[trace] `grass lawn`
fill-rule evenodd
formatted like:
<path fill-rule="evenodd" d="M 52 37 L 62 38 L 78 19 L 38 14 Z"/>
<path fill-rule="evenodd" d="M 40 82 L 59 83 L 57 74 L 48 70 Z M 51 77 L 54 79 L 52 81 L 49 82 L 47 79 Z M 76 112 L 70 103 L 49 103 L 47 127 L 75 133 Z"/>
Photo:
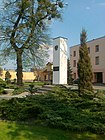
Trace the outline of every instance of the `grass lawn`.
<path fill-rule="evenodd" d="M 42 86 L 46 83 L 42 82 L 24 82 L 24 86 L 26 86 L 26 87 L 30 85 L 30 84 L 34 84 L 36 86 Z"/>
<path fill-rule="evenodd" d="M 41 87 L 46 83 L 42 82 L 24 82 L 23 85 L 24 83 L 23 88 L 29 88 L 29 85 L 32 84 L 34 84 L 37 88 L 37 86 L 40 87 Z M 18 86 L 15 84 L 10 84 L 12 83 L 6 85 L 8 86 L 5 87 L 10 88 L 16 88 Z"/>
<path fill-rule="evenodd" d="M 43 127 L 28 125 L 19 124 L 15 123 L 6 122 L 0 121 L 0 140 L 105 140 L 105 136 L 104 136 L 88 133 L 79 134 L 75 133 L 71 133 L 60 130 L 54 129 Z"/>

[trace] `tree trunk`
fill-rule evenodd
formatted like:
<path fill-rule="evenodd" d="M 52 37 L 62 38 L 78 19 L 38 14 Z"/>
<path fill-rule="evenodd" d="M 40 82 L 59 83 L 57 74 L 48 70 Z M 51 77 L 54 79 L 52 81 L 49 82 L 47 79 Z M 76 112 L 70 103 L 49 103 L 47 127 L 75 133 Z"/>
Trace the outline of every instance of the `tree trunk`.
<path fill-rule="evenodd" d="M 17 56 L 17 85 L 22 86 L 23 84 L 23 79 L 22 66 L 22 55 L 23 51 L 20 49 L 16 52 Z"/>

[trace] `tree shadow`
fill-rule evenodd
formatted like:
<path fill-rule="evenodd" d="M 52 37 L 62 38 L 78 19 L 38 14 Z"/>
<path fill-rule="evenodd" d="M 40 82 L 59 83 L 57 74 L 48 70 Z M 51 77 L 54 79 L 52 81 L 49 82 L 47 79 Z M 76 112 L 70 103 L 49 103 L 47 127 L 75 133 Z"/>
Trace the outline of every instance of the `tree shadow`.
<path fill-rule="evenodd" d="M 8 137 L 8 140 L 105 140 L 105 135 L 99 135 L 87 132 L 80 133 L 76 132 L 65 131 L 57 129 L 50 128 L 42 126 L 34 126 L 36 125 L 29 123 L 31 124 L 27 124 L 23 122 L 23 123 L 7 122 L 3 122 L 1 125 L 2 129 L 1 130 L 5 132 L 2 134 L 6 135 L 4 137 L 0 136 L 1 140 L 7 140 Z M 1 132 L 0 132 L 1 134 L 3 133 Z"/>
<path fill-rule="evenodd" d="M 64 135 L 64 131 L 62 134 L 62 131 L 55 129 L 54 130 L 49 128 L 39 126 L 35 126 L 31 124 L 24 124 L 12 123 L 14 124 L 10 123 L 7 126 L 8 131 L 7 134 L 10 138 L 11 136 L 11 140 L 16 140 L 14 139 L 19 140 L 69 140 L 65 134 Z"/>

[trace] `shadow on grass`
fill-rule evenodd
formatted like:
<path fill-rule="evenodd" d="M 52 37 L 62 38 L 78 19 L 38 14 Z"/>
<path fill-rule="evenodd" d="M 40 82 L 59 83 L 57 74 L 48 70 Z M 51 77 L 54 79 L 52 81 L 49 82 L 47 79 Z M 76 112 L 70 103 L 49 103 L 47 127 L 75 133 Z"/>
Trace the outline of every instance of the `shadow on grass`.
<path fill-rule="evenodd" d="M 6 128 L 7 132 L 3 134 L 5 135 L 4 138 L 0 138 L 2 140 L 6 140 L 8 137 L 8 140 L 105 140 L 105 135 L 98 135 L 86 132 L 82 133 L 67 132 L 60 130 L 48 128 L 44 127 L 36 126 L 30 124 L 26 125 L 27 124 L 10 123 L 6 123 Z"/>
<path fill-rule="evenodd" d="M 30 125 L 23 124 L 25 125 L 21 124 L 13 123 L 14 124 L 8 123 L 7 127 L 8 131 L 7 135 L 9 135 L 7 136 L 12 138 L 7 140 L 69 140 L 64 132 L 59 130 L 47 128 L 45 127 L 34 126 L 29 124 Z"/>

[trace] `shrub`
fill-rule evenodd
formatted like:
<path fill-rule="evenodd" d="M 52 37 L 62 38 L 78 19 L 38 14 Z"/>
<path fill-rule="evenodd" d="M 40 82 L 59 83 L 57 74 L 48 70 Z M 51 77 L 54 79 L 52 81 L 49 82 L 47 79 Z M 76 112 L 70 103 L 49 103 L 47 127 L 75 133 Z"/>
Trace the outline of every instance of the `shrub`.
<path fill-rule="evenodd" d="M 13 92 L 13 95 L 17 95 L 23 93 L 25 91 L 24 87 L 16 87 Z"/>
<path fill-rule="evenodd" d="M 18 115 L 18 119 L 24 121 L 28 120 L 28 121 L 32 120 L 30 121 L 34 120 L 39 119 L 37 118 L 41 116 L 39 115 L 43 113 L 43 107 L 39 105 L 33 105 L 31 106 L 25 106 L 25 107 L 21 109 L 20 113 Z"/>
<path fill-rule="evenodd" d="M 6 71 L 5 76 L 5 80 L 7 83 L 8 85 L 11 81 L 10 80 L 11 76 L 9 71 Z"/>
<path fill-rule="evenodd" d="M 105 100 L 105 94 L 104 93 L 105 91 L 101 90 L 97 90 L 96 94 L 95 92 L 95 97 L 99 99 Z"/>
<path fill-rule="evenodd" d="M 0 87 L 0 94 L 3 94 L 4 92 L 4 88 Z"/>
<path fill-rule="evenodd" d="M 32 94 L 38 91 L 38 87 L 37 89 L 33 84 L 30 84 L 28 89 L 31 94 Z"/>
<path fill-rule="evenodd" d="M 6 82 L 4 81 L 0 78 L 0 87 L 5 88 L 6 86 Z"/>
<path fill-rule="evenodd" d="M 68 129 L 74 131 L 78 131 L 82 132 L 85 131 L 89 131 L 97 133 L 104 133 L 105 131 L 105 101 L 99 99 L 98 102 L 93 100 L 92 98 L 86 98 L 78 96 L 78 92 L 70 91 L 68 92 L 66 89 L 62 88 L 56 88 L 55 87 L 54 92 L 41 95 L 32 95 L 28 96 L 25 98 L 20 98 L 3 101 L 0 101 L 0 115 L 2 119 L 12 120 L 19 121 L 31 121 L 31 123 L 39 121 L 42 124 L 57 128 Z"/>
<path fill-rule="evenodd" d="M 0 94 L 5 94 L 4 88 L 6 87 L 6 82 L 4 81 L 0 78 Z"/>
<path fill-rule="evenodd" d="M 93 99 L 95 94 L 91 91 L 84 89 L 84 93 L 82 95 L 83 98 L 88 99 Z"/>

